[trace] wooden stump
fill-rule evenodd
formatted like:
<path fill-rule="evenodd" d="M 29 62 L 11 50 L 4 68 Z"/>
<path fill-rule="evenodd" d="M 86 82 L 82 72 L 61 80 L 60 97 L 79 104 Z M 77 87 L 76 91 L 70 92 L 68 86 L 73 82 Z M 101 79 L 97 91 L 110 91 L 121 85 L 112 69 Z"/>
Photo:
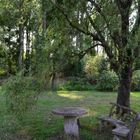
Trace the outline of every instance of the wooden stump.
<path fill-rule="evenodd" d="M 64 130 L 66 135 L 66 139 L 69 140 L 79 140 L 79 130 L 77 122 L 77 117 L 72 116 L 74 117 L 65 116 L 64 119 Z"/>

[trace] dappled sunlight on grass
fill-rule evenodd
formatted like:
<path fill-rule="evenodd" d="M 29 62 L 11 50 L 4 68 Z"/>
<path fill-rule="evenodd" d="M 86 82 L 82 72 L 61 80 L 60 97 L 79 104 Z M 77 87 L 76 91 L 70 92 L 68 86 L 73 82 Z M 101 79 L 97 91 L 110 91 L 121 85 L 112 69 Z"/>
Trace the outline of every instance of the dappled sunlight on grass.
<path fill-rule="evenodd" d="M 76 94 L 77 93 L 71 92 L 73 93 L 65 92 L 60 92 L 59 91 L 58 96 L 65 97 L 71 99 L 83 99 L 84 97 L 84 96 Z"/>
<path fill-rule="evenodd" d="M 88 116 L 96 116 L 97 114 L 97 112 L 96 111 L 92 109 L 93 110 L 89 109 L 88 112 Z"/>
<path fill-rule="evenodd" d="M 134 97 L 140 97 L 140 93 L 138 92 L 131 92 L 131 96 Z"/>
<path fill-rule="evenodd" d="M 0 94 L 2 94 L 2 87 L 0 85 Z"/>
<path fill-rule="evenodd" d="M 58 94 L 59 96 L 64 97 L 71 99 L 82 99 L 83 97 L 84 96 L 70 94 Z"/>
<path fill-rule="evenodd" d="M 59 116 L 52 114 L 52 110 L 56 108 L 63 107 L 81 107 L 87 110 L 88 113 L 80 117 L 80 122 L 81 126 L 80 133 L 84 140 L 109 140 L 113 138 L 109 134 L 101 133 L 100 135 L 99 130 L 99 122 L 97 118 L 97 117 L 102 116 L 103 116 L 109 113 L 110 107 L 109 101 L 110 102 L 115 102 L 116 100 L 117 94 L 114 92 L 110 92 L 88 91 L 58 91 L 56 92 L 45 92 L 41 93 L 38 99 L 37 104 L 34 109 L 30 111 L 24 116 L 23 121 L 22 130 L 17 131 L 20 132 L 25 129 L 34 139 L 41 140 L 47 139 L 48 140 L 55 140 L 53 139 L 48 139 L 50 138 L 54 138 L 58 135 L 62 135 L 63 131 L 64 118 L 61 116 Z M 139 112 L 140 104 L 139 105 L 140 99 L 140 92 L 132 92 L 131 95 L 131 102 L 132 108 Z M 4 114 L 6 118 L 5 109 L 5 102 L 4 97 L 1 93 L 0 99 L 1 103 L 0 110 L 1 115 L 0 120 L 1 124 L 4 120 Z M 138 127 L 136 139 L 137 140 L 139 140 L 140 125 Z"/>

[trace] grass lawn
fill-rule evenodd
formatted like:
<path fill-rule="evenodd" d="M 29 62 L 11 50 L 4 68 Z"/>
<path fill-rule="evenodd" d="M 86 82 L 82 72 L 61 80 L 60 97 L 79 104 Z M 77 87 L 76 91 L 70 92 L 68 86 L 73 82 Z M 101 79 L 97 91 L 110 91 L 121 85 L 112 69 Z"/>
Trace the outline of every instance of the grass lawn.
<path fill-rule="evenodd" d="M 80 133 L 82 140 L 112 140 L 112 135 L 107 131 L 102 132 L 104 133 L 99 133 L 99 126 L 98 121 L 95 117 L 108 113 L 110 107 L 109 102 L 115 102 L 117 94 L 112 92 L 107 92 L 87 91 L 58 91 L 57 93 L 43 92 L 39 97 L 37 104 L 30 112 L 26 113 L 21 123 L 13 116 L 8 114 L 6 111 L 5 103 L 5 99 L 1 91 L 0 98 L 0 103 L 1 101 L 0 108 L 0 140 L 30 140 L 28 139 L 37 140 L 62 140 L 61 135 L 62 137 L 63 131 L 63 117 L 54 115 L 51 113 L 52 109 L 59 107 L 71 106 L 78 107 L 82 107 L 88 110 L 88 114 L 80 119 L 81 121 L 82 128 L 80 129 Z M 131 100 L 132 108 L 139 112 L 140 112 L 140 92 L 134 92 L 136 93 L 131 93 Z M 139 124 L 137 131 L 136 129 L 135 139 L 133 140 L 140 140 L 140 136 L 139 134 L 140 130 L 140 126 Z"/>

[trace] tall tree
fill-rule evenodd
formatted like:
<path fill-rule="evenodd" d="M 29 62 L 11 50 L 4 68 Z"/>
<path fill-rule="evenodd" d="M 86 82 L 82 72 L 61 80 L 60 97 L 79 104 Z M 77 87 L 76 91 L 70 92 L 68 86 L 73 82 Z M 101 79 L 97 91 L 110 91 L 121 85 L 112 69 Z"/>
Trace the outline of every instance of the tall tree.
<path fill-rule="evenodd" d="M 1 4 L 0 2 L 1 13 L 0 11 L 0 26 L 1 30 L 0 31 L 1 35 L 0 42 L 4 44 L 5 44 L 5 49 L 7 53 L 7 62 L 8 68 L 7 72 L 10 74 L 16 73 L 18 71 L 25 69 L 28 71 L 30 66 L 31 52 L 32 49 L 31 46 L 33 38 L 32 36 L 37 32 L 36 27 L 39 21 L 38 22 L 38 17 L 37 13 L 39 13 L 39 0 L 12 0 L 14 1 L 8 0 L 3 0 Z"/>
<path fill-rule="evenodd" d="M 65 18 L 71 26 L 76 29 L 80 32 L 88 36 L 90 36 L 96 47 L 96 44 L 102 46 L 108 57 L 112 68 L 119 76 L 119 84 L 117 102 L 118 104 L 129 107 L 130 105 L 130 94 L 131 82 L 133 67 L 134 62 L 136 58 L 140 56 L 140 44 L 139 40 L 140 34 L 140 27 L 139 29 L 140 21 L 140 0 L 86 0 L 78 1 L 76 0 L 72 1 L 66 0 L 62 2 L 56 1 L 52 1 L 52 2 Z M 75 13 L 77 10 L 84 14 L 84 21 L 81 21 L 77 18 Z M 93 48 L 92 46 L 88 49 Z"/>

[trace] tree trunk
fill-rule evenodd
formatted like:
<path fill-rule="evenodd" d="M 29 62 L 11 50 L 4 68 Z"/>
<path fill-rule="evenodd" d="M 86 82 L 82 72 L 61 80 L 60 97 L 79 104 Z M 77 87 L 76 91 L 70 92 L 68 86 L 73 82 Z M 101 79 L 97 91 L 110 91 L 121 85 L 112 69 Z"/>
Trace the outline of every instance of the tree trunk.
<path fill-rule="evenodd" d="M 46 11 L 47 13 L 46 8 L 43 12 L 42 24 L 43 34 L 44 35 L 46 31 L 47 27 L 45 26 L 47 26 L 46 19 Z"/>
<path fill-rule="evenodd" d="M 8 64 L 8 68 L 7 73 L 8 76 L 13 73 L 12 68 L 12 64 L 10 55 L 8 55 L 8 61 L 7 59 Z"/>
<path fill-rule="evenodd" d="M 131 87 L 132 71 L 132 67 L 129 65 L 127 65 L 123 67 L 120 73 L 119 84 L 118 92 L 117 103 L 124 106 L 129 107 L 130 107 L 130 95 Z"/>
<path fill-rule="evenodd" d="M 24 47 L 23 49 L 24 45 L 23 47 L 24 43 L 23 45 L 24 37 L 24 32 L 23 25 L 20 24 L 19 27 L 19 51 L 18 62 L 18 66 L 19 70 L 22 70 L 23 66 L 23 59 Z"/>
<path fill-rule="evenodd" d="M 30 32 L 28 28 L 28 26 L 26 26 L 26 52 L 25 65 L 25 74 L 28 74 L 29 73 L 30 63 Z"/>
<path fill-rule="evenodd" d="M 51 82 L 51 89 L 54 93 L 56 90 L 56 82 L 55 84 L 56 77 L 56 73 L 54 72 L 52 73 Z"/>

